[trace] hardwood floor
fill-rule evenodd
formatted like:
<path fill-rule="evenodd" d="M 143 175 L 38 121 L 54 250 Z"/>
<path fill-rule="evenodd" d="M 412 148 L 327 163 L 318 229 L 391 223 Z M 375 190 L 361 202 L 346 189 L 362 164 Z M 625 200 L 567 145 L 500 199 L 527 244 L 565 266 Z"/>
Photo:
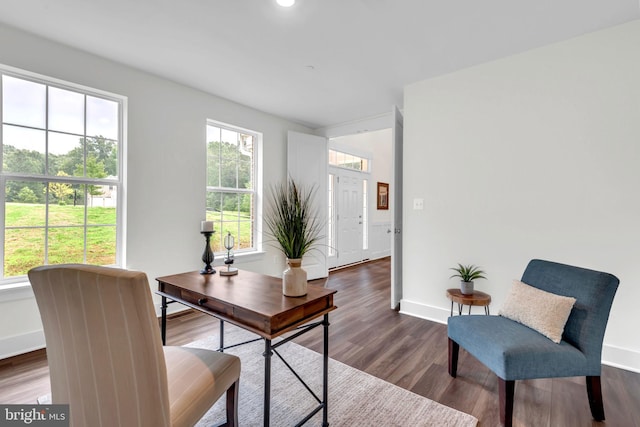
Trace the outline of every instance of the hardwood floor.
<path fill-rule="evenodd" d="M 452 379 L 447 372 L 447 326 L 404 315 L 390 309 L 390 260 L 384 259 L 332 272 L 326 286 L 339 290 L 334 299 L 339 308 L 330 314 L 330 357 L 443 404 L 473 415 L 480 420 L 480 426 L 499 426 L 497 377 L 461 348 L 457 379 Z M 606 422 L 599 423 L 592 420 L 589 409 L 584 378 L 570 378 L 520 381 L 516 383 L 514 414 L 514 426 L 541 427 L 603 426 L 640 427 L 640 375 L 603 365 L 602 384 L 605 407 Z M 0 361 L 0 403 L 32 403 L 37 397 L 49 392 L 48 371 L 45 354 L 41 351 Z M 209 335 L 211 328 L 217 328 L 217 321 L 209 316 L 194 312 L 172 318 L 168 320 L 167 342 L 171 345 L 181 345 Z M 322 332 L 318 330 L 298 338 L 295 342 L 317 351 L 322 351 Z"/>

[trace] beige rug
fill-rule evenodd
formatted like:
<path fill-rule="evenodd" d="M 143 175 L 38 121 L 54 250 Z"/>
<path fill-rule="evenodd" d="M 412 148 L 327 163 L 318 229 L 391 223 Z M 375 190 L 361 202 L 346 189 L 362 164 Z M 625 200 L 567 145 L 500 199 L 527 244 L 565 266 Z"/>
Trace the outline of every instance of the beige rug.
<path fill-rule="evenodd" d="M 476 418 L 435 402 L 334 360 L 329 359 L 329 385 L 328 418 L 330 426 L 400 426 L 404 427 L 425 426 L 474 427 L 478 422 Z M 260 341 L 227 350 L 228 353 L 238 355 L 242 362 L 239 405 L 239 422 L 241 427 L 262 426 L 264 366 L 264 341 Z M 272 358 L 272 379 L 271 426 L 294 426 L 318 404 L 275 354 Z M 293 343 L 287 343 L 277 350 L 296 370 L 318 396 L 322 396 L 322 355 Z M 217 425 L 225 420 L 225 402 L 223 397 L 203 418 L 197 426 Z M 225 344 L 228 345 L 256 337 L 244 330 L 225 324 Z M 187 345 L 193 347 L 217 349 L 218 339 L 217 335 Z M 321 426 L 322 415 L 320 411 L 305 426 Z M 318 330 L 310 333 L 322 333 Z"/>

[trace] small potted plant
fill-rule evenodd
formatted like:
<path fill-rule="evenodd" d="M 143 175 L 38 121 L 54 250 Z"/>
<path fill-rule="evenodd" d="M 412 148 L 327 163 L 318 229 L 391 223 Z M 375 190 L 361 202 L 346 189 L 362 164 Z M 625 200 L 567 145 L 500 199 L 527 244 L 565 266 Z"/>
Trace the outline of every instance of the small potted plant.
<path fill-rule="evenodd" d="M 313 206 L 313 199 L 315 192 L 315 186 L 308 189 L 296 183 L 293 179 L 289 178 L 286 183 L 280 183 L 271 187 L 270 195 L 264 217 L 264 222 L 271 237 L 277 242 L 277 246 L 287 258 L 288 269 L 283 272 L 283 295 L 294 297 L 306 295 L 307 291 L 307 273 L 301 266 L 303 256 L 321 242 L 322 225 L 319 220 L 318 210 Z"/>
<path fill-rule="evenodd" d="M 462 294 L 467 295 L 473 294 L 474 288 L 474 280 L 479 279 L 485 279 L 487 278 L 483 275 L 487 274 L 479 267 L 471 264 L 467 265 L 463 265 L 459 263 L 458 266 L 450 269 L 453 270 L 457 273 L 453 275 L 449 278 L 458 277 L 461 279 L 460 286 Z"/>

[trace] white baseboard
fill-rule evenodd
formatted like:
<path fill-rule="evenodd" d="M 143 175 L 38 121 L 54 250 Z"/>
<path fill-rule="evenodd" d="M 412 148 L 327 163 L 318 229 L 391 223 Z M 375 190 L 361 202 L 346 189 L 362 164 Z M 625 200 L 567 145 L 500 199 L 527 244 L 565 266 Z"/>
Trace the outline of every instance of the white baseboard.
<path fill-rule="evenodd" d="M 603 344 L 602 359 L 602 364 L 634 372 L 640 373 L 640 352 L 607 344 Z M 446 309 L 412 301 L 403 299 L 400 304 L 400 313 L 424 319 L 443 324 L 447 324 L 447 319 L 450 314 L 450 309 Z M 472 307 L 472 314 L 484 314 L 484 307 Z M 468 313 L 466 305 L 464 314 Z M 476 312 L 477 309 L 481 310 Z"/>
<path fill-rule="evenodd" d="M 10 337 L 2 338 L 0 340 L 0 359 L 3 359 L 21 354 L 40 349 L 45 348 L 46 344 L 43 330 L 39 330 L 28 333 Z"/>
<path fill-rule="evenodd" d="M 605 343 L 603 347 L 602 356 L 602 363 L 606 365 L 635 372 L 640 374 L 640 352 L 612 345 L 608 345 Z"/>

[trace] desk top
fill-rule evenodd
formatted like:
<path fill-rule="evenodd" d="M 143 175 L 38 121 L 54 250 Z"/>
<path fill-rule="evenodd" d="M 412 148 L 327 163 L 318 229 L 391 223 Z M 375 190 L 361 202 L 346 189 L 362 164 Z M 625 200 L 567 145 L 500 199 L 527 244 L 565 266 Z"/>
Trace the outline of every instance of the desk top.
<path fill-rule="evenodd" d="M 230 276 L 221 276 L 216 274 L 204 275 L 197 272 L 190 272 L 156 278 L 159 285 L 157 293 L 188 306 L 249 330 L 265 338 L 272 339 L 290 330 L 337 308 L 333 303 L 333 295 L 337 292 L 320 284 L 309 284 L 307 295 L 300 297 L 287 297 L 282 294 L 282 279 L 247 271 L 239 271 L 238 275 Z"/>

